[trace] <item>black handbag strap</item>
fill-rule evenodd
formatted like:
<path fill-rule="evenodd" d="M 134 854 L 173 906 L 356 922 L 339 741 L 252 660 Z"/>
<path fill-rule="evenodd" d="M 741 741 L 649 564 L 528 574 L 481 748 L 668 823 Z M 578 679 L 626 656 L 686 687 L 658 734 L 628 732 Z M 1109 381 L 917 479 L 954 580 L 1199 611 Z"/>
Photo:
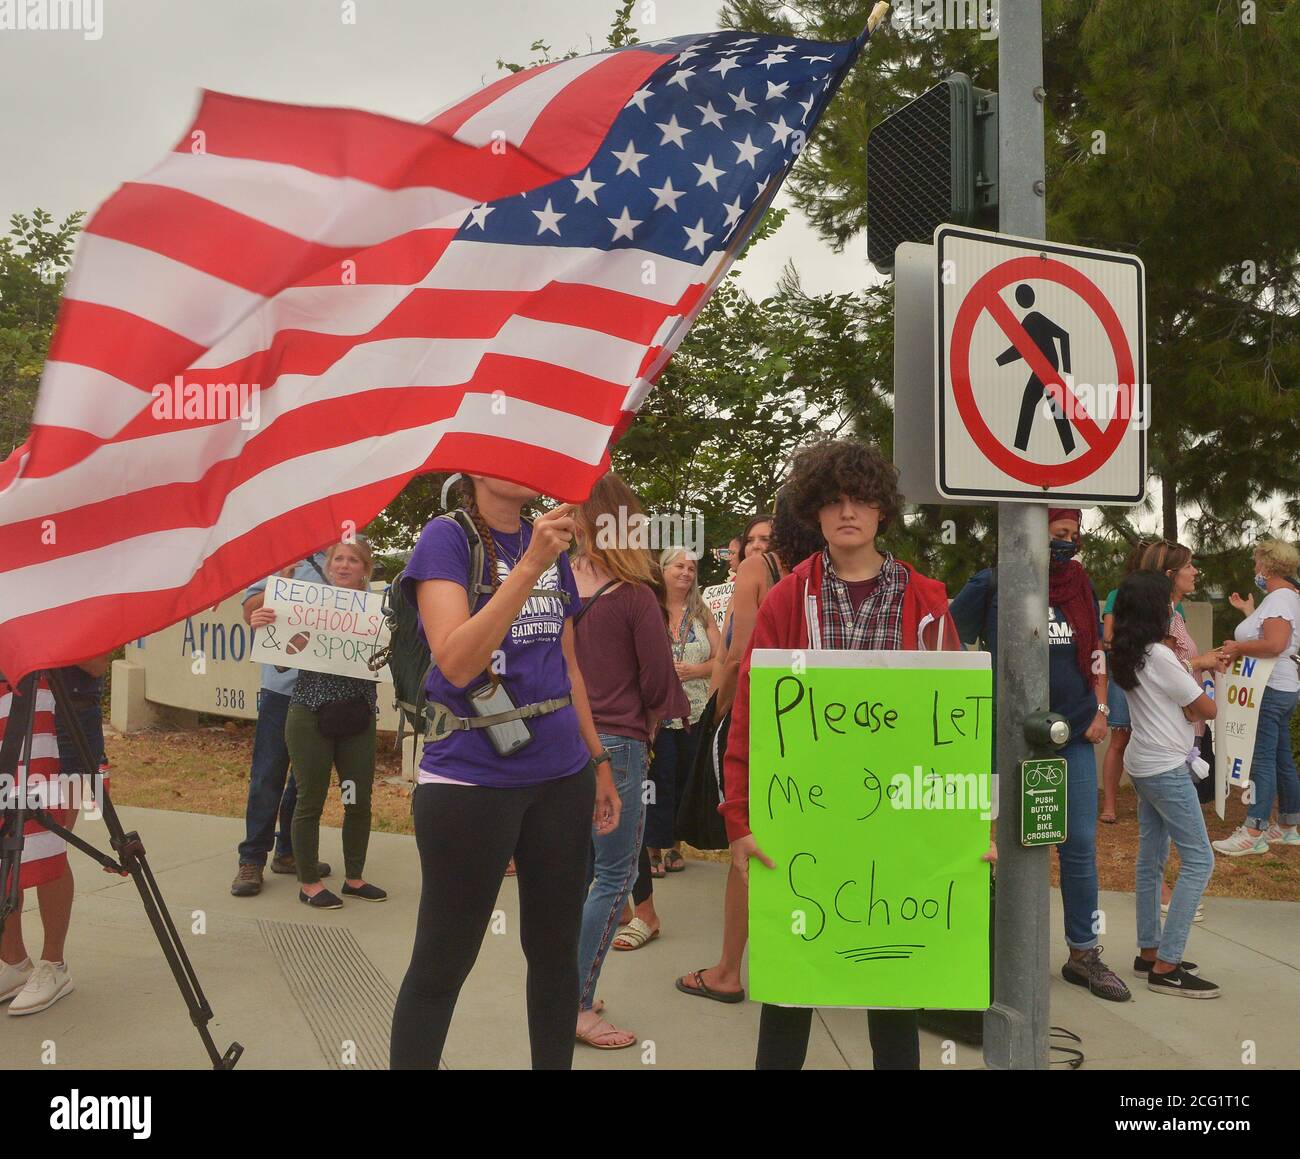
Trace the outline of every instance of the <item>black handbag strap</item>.
<path fill-rule="evenodd" d="M 768 570 L 771 583 L 774 587 L 780 580 L 780 569 L 772 553 L 764 553 L 763 558 Z"/>
<path fill-rule="evenodd" d="M 573 624 L 575 629 L 582 618 L 590 609 L 596 601 L 605 591 L 619 583 L 620 581 L 616 579 L 612 579 L 603 585 L 590 597 L 584 601 L 583 605 L 573 617 Z"/>

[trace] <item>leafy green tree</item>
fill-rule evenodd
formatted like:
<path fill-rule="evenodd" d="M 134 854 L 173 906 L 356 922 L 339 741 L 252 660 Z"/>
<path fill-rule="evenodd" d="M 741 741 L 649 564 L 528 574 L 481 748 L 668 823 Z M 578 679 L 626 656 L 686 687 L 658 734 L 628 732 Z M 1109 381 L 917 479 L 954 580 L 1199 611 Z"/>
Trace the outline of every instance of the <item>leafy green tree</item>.
<path fill-rule="evenodd" d="M 26 439 L 35 405 L 36 394 L 75 241 L 84 213 L 76 212 L 56 226 L 51 215 L 38 207 L 31 215 L 13 214 L 8 236 L 0 237 L 0 459 Z"/>

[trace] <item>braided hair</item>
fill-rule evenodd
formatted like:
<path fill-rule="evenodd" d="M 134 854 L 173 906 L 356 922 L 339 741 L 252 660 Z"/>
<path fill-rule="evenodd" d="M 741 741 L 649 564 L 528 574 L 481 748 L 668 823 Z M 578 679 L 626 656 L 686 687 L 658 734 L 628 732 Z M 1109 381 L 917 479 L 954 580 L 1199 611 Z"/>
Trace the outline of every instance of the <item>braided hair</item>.
<path fill-rule="evenodd" d="M 498 556 L 492 530 L 486 519 L 478 508 L 474 482 L 469 476 L 464 476 L 457 487 L 461 505 L 475 525 L 483 544 L 489 568 L 490 582 L 494 589 L 499 586 L 498 564 Z M 476 577 L 476 582 L 481 582 L 481 577 Z"/>
<path fill-rule="evenodd" d="M 490 577 L 490 584 L 494 590 L 500 586 L 498 571 L 498 557 L 492 529 L 478 507 L 474 482 L 469 476 L 465 474 L 458 485 L 458 492 L 461 505 L 474 523 L 483 545 Z M 500 684 L 500 676 L 494 663 L 488 665 L 487 672 L 490 683 L 495 686 Z M 477 595 L 469 593 L 470 615 L 476 611 Z M 481 575 L 474 578 L 474 583 L 482 583 Z"/>

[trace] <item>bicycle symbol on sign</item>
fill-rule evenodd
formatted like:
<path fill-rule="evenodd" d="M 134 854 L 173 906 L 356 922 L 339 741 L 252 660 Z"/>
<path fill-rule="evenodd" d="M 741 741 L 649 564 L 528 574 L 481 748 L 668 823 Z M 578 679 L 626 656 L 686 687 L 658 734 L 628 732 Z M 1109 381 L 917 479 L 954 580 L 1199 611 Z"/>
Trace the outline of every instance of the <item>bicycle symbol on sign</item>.
<path fill-rule="evenodd" d="M 1028 788 L 1036 788 L 1041 783 L 1054 787 L 1060 785 L 1062 781 L 1062 773 L 1059 768 L 1050 766 L 1041 770 L 1034 766 L 1025 771 L 1025 783 Z"/>

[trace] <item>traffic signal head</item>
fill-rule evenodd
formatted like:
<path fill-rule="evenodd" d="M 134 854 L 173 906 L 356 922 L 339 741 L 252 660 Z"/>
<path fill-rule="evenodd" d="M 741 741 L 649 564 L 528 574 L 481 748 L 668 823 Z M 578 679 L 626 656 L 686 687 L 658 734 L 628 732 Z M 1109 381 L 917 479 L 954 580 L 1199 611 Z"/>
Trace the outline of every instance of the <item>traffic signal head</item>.
<path fill-rule="evenodd" d="M 869 260 L 881 271 L 892 271 L 896 247 L 903 242 L 929 243 L 937 226 L 944 223 L 968 225 L 986 221 L 997 227 L 997 94 L 974 88 L 968 76 L 956 72 L 875 126 L 867 139 L 867 240 Z"/>

